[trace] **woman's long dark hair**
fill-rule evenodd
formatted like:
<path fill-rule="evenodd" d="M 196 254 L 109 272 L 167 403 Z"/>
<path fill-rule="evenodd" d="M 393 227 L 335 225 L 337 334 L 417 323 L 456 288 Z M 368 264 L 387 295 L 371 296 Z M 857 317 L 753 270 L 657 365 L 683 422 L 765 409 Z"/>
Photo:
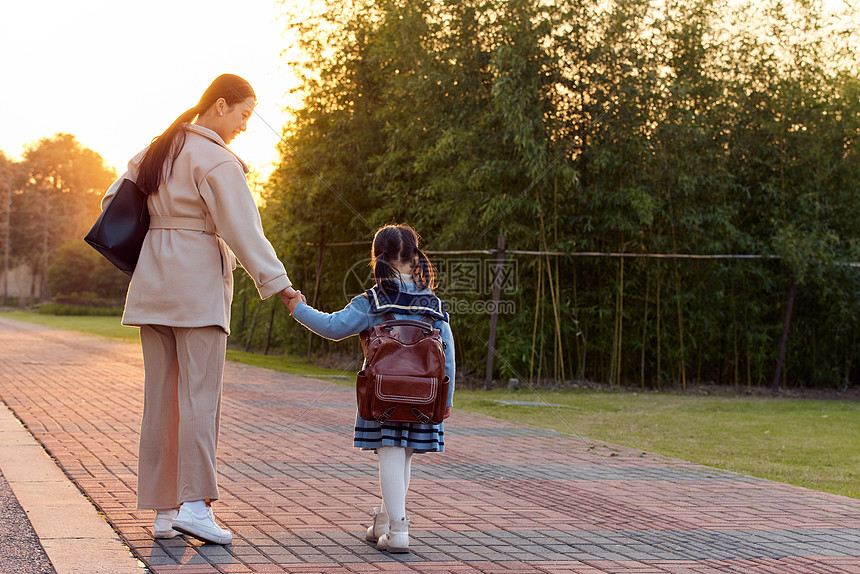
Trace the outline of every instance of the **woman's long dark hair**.
<path fill-rule="evenodd" d="M 379 229 L 375 235 L 372 247 L 372 265 L 375 280 L 381 291 L 385 293 L 398 292 L 400 283 L 398 271 L 395 265 L 399 263 L 412 262 L 417 257 L 417 263 L 413 269 L 412 274 L 413 280 L 418 287 L 423 289 L 428 287 L 435 289 L 436 270 L 427 257 L 419 248 L 420 237 L 414 229 L 407 225 L 388 225 Z"/>
<path fill-rule="evenodd" d="M 173 163 L 183 148 L 185 141 L 184 123 L 193 121 L 208 110 L 220 98 L 224 98 L 230 108 L 243 101 L 256 101 L 255 92 L 248 82 L 239 76 L 228 74 L 223 74 L 216 78 L 206 90 L 197 104 L 178 117 L 161 135 L 154 138 L 140 164 L 136 183 L 145 194 L 156 194 L 161 183 L 171 176 Z"/>

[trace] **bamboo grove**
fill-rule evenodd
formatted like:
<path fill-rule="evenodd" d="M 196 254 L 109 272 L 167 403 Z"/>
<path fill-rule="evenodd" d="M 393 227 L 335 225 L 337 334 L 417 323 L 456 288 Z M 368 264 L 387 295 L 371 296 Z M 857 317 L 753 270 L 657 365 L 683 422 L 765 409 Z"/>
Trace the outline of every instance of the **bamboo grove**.
<path fill-rule="evenodd" d="M 367 285 L 370 239 L 378 226 L 392 222 L 414 225 L 430 252 L 473 252 L 434 256 L 440 275 L 439 293 L 451 306 L 460 373 L 483 379 L 494 256 L 474 252 L 495 249 L 502 234 L 509 250 L 551 253 L 506 256 L 494 376 L 546 383 L 587 380 L 652 388 L 696 382 L 735 385 L 770 385 L 778 366 L 785 321 L 790 317 L 778 386 L 855 387 L 860 373 L 860 268 L 848 264 L 860 261 L 860 168 L 857 145 L 860 117 L 856 16 L 829 12 L 814 1 L 759 2 L 616 0 L 383 0 L 324 3 L 315 15 L 291 15 L 302 52 L 291 65 L 302 72 L 301 102 L 283 133 L 280 163 L 264 187 L 263 221 L 294 282 L 323 310 L 335 311 Z M 250 347 L 274 344 L 304 353 L 355 356 L 358 344 L 313 342 L 301 328 L 255 301 L 243 279 L 234 306 L 234 338 Z M 577 252 L 640 254 L 754 254 L 762 259 L 711 259 L 576 257 Z M 271 316 L 276 328 L 256 326 Z"/>

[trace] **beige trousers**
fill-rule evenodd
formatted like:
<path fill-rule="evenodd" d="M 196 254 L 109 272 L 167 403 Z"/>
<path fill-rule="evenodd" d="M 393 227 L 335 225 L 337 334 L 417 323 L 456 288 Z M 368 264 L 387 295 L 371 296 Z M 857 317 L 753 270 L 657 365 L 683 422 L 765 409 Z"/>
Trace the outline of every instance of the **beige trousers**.
<path fill-rule="evenodd" d="M 145 371 L 144 405 L 139 448 L 138 483 L 138 509 L 167 509 L 176 507 L 185 502 L 219 498 L 216 476 L 216 452 L 219 430 L 223 372 L 226 350 L 226 333 L 219 327 L 183 328 L 154 325 L 141 325 L 140 332 Z"/>

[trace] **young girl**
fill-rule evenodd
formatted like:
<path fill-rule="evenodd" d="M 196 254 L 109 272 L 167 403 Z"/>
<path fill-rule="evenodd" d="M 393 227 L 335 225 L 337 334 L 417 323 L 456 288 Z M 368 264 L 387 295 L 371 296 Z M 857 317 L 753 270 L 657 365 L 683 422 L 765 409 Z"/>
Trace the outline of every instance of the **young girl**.
<path fill-rule="evenodd" d="M 310 307 L 297 296 L 288 302 L 293 318 L 319 335 L 336 341 L 360 333 L 383 321 L 382 315 L 390 311 L 399 319 L 420 319 L 424 314 L 435 318 L 434 328 L 439 329 L 445 346 L 445 368 L 450 384 L 444 417 L 449 417 L 453 397 L 455 372 L 454 343 L 444 303 L 433 294 L 435 275 L 433 266 L 418 246 L 419 238 L 415 230 L 405 225 L 389 225 L 378 230 L 374 238 L 371 256 L 376 285 L 365 293 L 355 297 L 344 309 L 332 314 L 325 314 Z M 378 549 L 396 553 L 409 553 L 408 518 L 406 514 L 405 501 L 411 475 L 411 460 L 413 453 L 440 452 L 444 450 L 443 424 L 391 423 L 364 420 L 356 416 L 354 446 L 363 450 L 375 450 L 378 456 L 382 506 L 373 509 L 373 524 L 367 529 L 366 540 L 376 543 Z"/>

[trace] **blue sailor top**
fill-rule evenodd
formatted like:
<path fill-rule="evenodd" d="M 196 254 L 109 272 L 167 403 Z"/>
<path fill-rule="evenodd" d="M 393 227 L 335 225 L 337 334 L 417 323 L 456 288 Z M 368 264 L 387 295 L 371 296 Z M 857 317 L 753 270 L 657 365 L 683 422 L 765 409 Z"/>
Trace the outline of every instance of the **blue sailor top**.
<path fill-rule="evenodd" d="M 398 293 L 388 295 L 380 292 L 377 286 L 353 298 L 344 309 L 330 314 L 321 312 L 304 303 L 299 303 L 293 313 L 294 319 L 315 333 L 325 338 L 338 341 L 366 330 L 377 324 L 384 322 L 382 315 L 389 312 L 393 313 L 397 319 L 419 319 L 426 314 L 434 318 L 433 327 L 440 330 L 441 337 L 445 346 L 446 374 L 450 380 L 449 392 L 446 405 L 452 406 L 455 383 L 455 357 L 453 336 L 449 323 L 449 317 L 443 301 L 434 295 L 431 289 L 420 289 L 410 282 L 403 280 Z"/>

